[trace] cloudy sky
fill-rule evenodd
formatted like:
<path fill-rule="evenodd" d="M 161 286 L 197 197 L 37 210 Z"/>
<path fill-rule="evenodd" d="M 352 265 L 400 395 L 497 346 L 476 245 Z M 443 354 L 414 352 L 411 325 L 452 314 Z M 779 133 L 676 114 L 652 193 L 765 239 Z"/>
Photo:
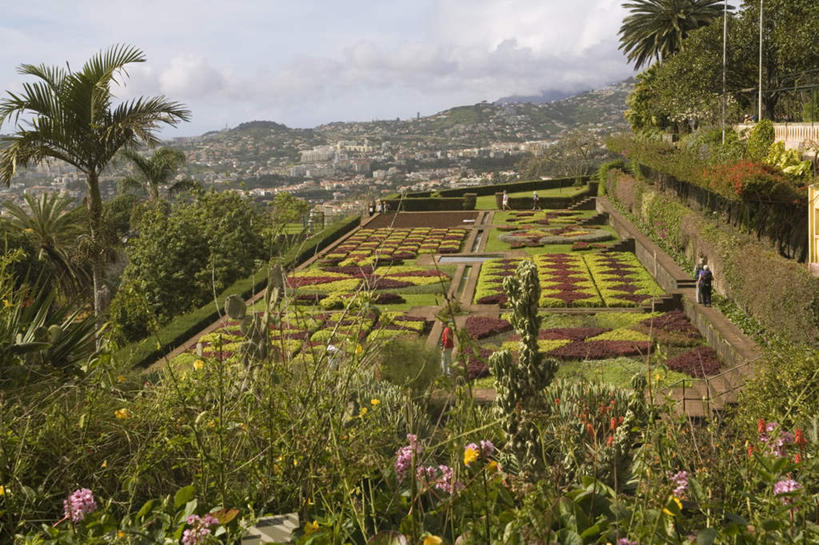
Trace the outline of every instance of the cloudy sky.
<path fill-rule="evenodd" d="M 64 64 L 79 68 L 90 55 L 115 43 L 131 43 L 144 51 L 149 62 L 131 67 L 127 87 L 118 91 L 118 97 L 162 94 L 187 105 L 192 111 L 192 122 L 164 132 L 163 136 L 193 135 L 250 120 L 274 120 L 292 127 L 311 127 L 331 121 L 367 120 L 428 115 L 447 108 L 512 95 L 531 95 L 546 90 L 580 91 L 628 78 L 633 72 L 617 48 L 617 31 L 624 14 L 620 0 L 168 0 L 64 0 L 17 2 L 0 0 L 0 90 L 17 88 L 24 79 L 15 72 L 20 63 Z"/>

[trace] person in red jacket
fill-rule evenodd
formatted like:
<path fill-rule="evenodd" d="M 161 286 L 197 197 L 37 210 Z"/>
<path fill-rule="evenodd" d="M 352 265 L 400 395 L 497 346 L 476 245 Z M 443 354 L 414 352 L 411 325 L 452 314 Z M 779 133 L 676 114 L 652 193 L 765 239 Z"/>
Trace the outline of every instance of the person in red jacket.
<path fill-rule="evenodd" d="M 445 375 L 450 375 L 450 366 L 454 344 L 454 335 L 448 323 L 444 327 L 441 340 L 442 354 L 441 364 L 442 374 Z"/>

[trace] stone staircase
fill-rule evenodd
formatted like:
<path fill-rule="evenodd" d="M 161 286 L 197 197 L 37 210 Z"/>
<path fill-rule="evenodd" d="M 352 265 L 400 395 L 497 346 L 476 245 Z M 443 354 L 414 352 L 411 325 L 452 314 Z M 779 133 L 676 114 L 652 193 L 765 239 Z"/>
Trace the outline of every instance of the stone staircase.
<path fill-rule="evenodd" d="M 589 196 L 569 206 L 566 210 L 596 210 L 596 196 Z"/>
<path fill-rule="evenodd" d="M 580 225 L 608 225 L 608 213 L 599 213 L 591 217 L 583 219 L 577 222 Z"/>
<path fill-rule="evenodd" d="M 668 312 L 674 310 L 682 310 L 682 294 L 678 293 L 672 293 L 655 297 L 646 302 L 642 303 L 641 308 L 646 312 Z"/>
<path fill-rule="evenodd" d="M 603 250 L 605 252 L 626 252 L 635 253 L 635 243 L 634 239 L 630 238 L 626 238 L 608 247 Z"/>

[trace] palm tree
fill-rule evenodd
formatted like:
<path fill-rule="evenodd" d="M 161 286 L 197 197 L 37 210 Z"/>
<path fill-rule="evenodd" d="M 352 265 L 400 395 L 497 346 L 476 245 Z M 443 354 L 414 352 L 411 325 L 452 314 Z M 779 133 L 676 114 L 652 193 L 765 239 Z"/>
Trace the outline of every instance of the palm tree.
<path fill-rule="evenodd" d="M 51 264 L 63 293 L 69 295 L 82 294 L 90 279 L 88 267 L 73 259 L 72 250 L 84 232 L 82 225 L 85 214 L 77 215 L 72 198 L 54 193 L 44 193 L 36 197 L 24 194 L 25 208 L 11 201 L 3 201 L 3 205 L 9 216 L 3 219 L 2 225 L 5 230 L 23 235 L 33 241 L 38 250 L 37 258 Z"/>
<path fill-rule="evenodd" d="M 160 199 L 160 188 L 167 185 L 168 192 L 172 195 L 178 192 L 191 189 L 199 185 L 194 181 L 189 179 L 179 180 L 169 185 L 171 179 L 179 168 L 185 161 L 185 155 L 181 151 L 165 147 L 157 149 L 151 156 L 146 157 L 133 150 L 124 149 L 123 156 L 130 161 L 136 173 L 120 181 L 120 191 L 135 188 L 144 190 L 150 201 L 156 202 Z"/>
<path fill-rule="evenodd" d="M 619 31 L 620 39 L 620 49 L 625 53 L 629 62 L 634 62 L 636 69 L 649 64 L 655 59 L 659 62 L 680 50 L 688 33 L 709 23 L 723 14 L 725 0 L 633 0 L 622 5 L 631 12 L 623 21 Z"/>
<path fill-rule="evenodd" d="M 146 61 L 143 51 L 128 45 L 115 45 L 91 57 L 80 70 L 75 72 L 68 68 L 22 64 L 18 70 L 20 74 L 39 78 L 33 83 L 24 83 L 20 93 L 9 92 L 0 102 L 0 127 L 6 120 L 16 125 L 14 135 L 0 139 L 0 180 L 8 185 L 19 167 L 51 158 L 56 158 L 72 165 L 85 174 L 87 190 L 86 200 L 91 241 L 95 246 L 95 252 L 101 256 L 103 248 L 102 217 L 102 203 L 99 184 L 100 173 L 122 147 L 139 144 L 154 145 L 159 142 L 154 132 L 160 124 L 175 126 L 178 122 L 188 120 L 191 113 L 180 104 L 161 97 L 138 97 L 115 104 L 111 84 L 118 85 L 127 65 Z M 102 308 L 102 284 L 103 266 L 101 258 L 96 258 L 92 265 L 95 316 L 100 319 Z"/>

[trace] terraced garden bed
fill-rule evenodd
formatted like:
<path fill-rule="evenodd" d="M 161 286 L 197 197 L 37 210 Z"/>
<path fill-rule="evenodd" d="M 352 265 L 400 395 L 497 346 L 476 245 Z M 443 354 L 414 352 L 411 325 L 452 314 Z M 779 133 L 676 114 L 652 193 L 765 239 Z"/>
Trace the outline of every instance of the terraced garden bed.
<path fill-rule="evenodd" d="M 541 291 L 540 307 L 633 307 L 664 293 L 630 252 L 609 252 L 592 254 L 542 254 L 533 258 L 538 267 L 542 293 Z M 506 297 L 502 285 L 503 278 L 512 275 L 522 258 L 506 258 L 487 261 L 482 264 L 473 302 L 480 304 L 506 304 Z"/>
<path fill-rule="evenodd" d="M 669 385 L 683 379 L 718 374 L 721 363 L 680 310 L 664 313 L 608 313 L 569 316 L 550 314 L 544 315 L 538 343 L 542 354 L 561 360 L 558 376 L 575 377 L 581 380 L 602 380 L 626 387 L 634 373 L 647 371 L 649 362 L 656 381 L 663 385 Z M 504 349 L 517 352 L 519 338 L 511 330 L 508 314 L 498 318 L 484 317 L 467 319 L 465 326 L 466 332 L 473 342 L 463 347 L 469 379 L 480 380 L 479 385 L 492 387 L 493 383 L 488 366 L 488 359 L 495 350 Z"/>

